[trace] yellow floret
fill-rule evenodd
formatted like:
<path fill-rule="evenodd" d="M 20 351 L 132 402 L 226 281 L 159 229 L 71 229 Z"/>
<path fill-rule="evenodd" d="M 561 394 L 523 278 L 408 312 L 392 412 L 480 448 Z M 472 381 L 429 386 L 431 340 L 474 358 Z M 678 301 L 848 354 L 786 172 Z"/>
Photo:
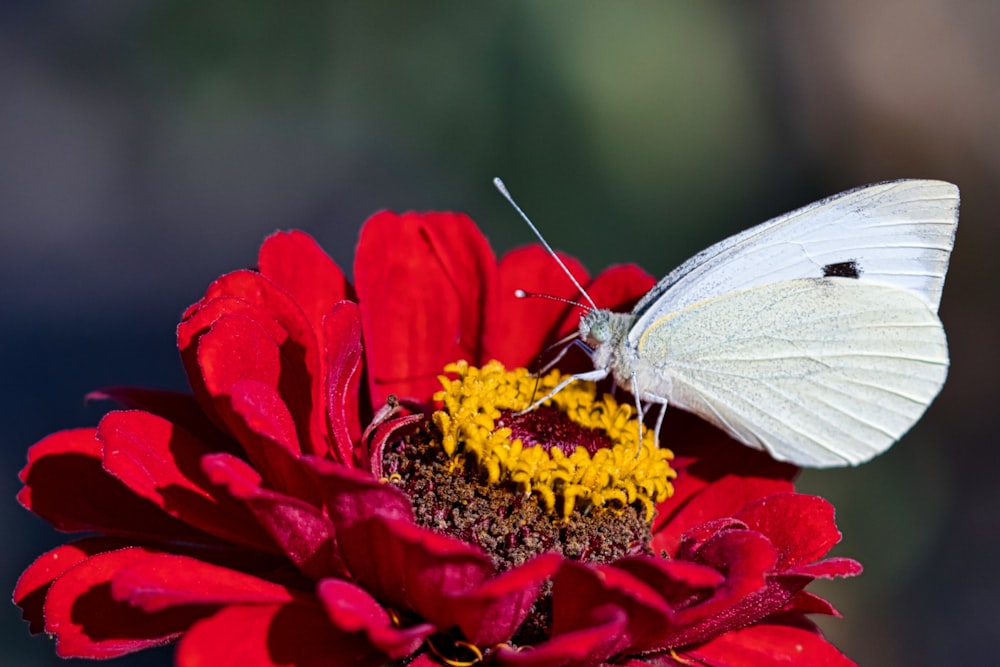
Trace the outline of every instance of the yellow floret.
<path fill-rule="evenodd" d="M 443 389 L 433 397 L 444 406 L 431 417 L 441 434 L 441 446 L 450 457 L 465 455 L 478 464 L 488 482 L 494 484 L 509 482 L 522 492 L 534 494 L 546 510 L 568 518 L 576 507 L 641 505 L 648 521 L 652 519 L 655 505 L 670 496 L 676 472 L 670 467 L 671 451 L 657 447 L 649 430 L 644 428 L 641 444 L 635 410 L 631 405 L 619 404 L 608 394 L 596 399 L 596 385 L 591 382 L 573 382 L 545 403 L 557 408 L 579 426 L 603 430 L 614 445 L 591 454 L 582 445 L 567 455 L 556 447 L 547 451 L 538 445 L 525 447 L 519 439 L 511 439 L 511 429 L 495 427 L 502 410 L 517 411 L 526 408 L 534 395 L 545 395 L 558 384 L 562 376 L 557 370 L 537 379 L 522 367 L 508 372 L 499 362 L 491 361 L 480 369 L 461 361 L 446 367 L 445 372 L 456 374 L 456 379 L 440 376 Z"/>

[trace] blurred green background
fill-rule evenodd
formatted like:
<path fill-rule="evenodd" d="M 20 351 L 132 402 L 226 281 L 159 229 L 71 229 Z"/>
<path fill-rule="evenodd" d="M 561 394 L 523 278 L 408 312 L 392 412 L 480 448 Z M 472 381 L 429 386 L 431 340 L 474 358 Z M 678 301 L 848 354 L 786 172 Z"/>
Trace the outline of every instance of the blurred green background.
<path fill-rule="evenodd" d="M 893 450 L 860 469 L 805 473 L 802 488 L 833 500 L 845 538 L 836 553 L 860 558 L 867 569 L 862 577 L 819 587 L 847 616 L 823 624 L 833 641 L 862 665 L 994 665 L 1000 591 L 1000 485 L 996 481 L 999 273 L 996 195 L 1000 186 L 1000 3 L 945 0 L 733 3 L 513 1 L 501 3 L 300 3 L 160 1 L 51 2 L 7 0 L 0 5 L 0 358 L 0 527 L 9 536 L 0 555 L 0 588 L 10 591 L 22 567 L 63 538 L 13 502 L 27 446 L 55 429 L 95 423 L 102 407 L 81 404 L 88 389 L 120 383 L 185 388 L 172 334 L 180 313 L 218 274 L 254 263 L 258 244 L 275 227 L 307 229 L 349 271 L 359 225 L 377 209 L 464 209 L 483 227 L 498 254 L 533 238 L 489 184 L 500 174 L 554 245 L 581 258 L 594 272 L 612 263 L 637 262 L 657 276 L 729 233 L 851 186 L 904 176 L 952 180 L 963 189 L 962 220 L 941 311 L 952 346 L 950 381 L 923 421 Z M 14 606 L 7 606 L 0 622 L 0 665 L 62 665 L 46 638 L 30 638 Z M 170 664 L 169 649 L 118 661 L 123 665 Z"/>

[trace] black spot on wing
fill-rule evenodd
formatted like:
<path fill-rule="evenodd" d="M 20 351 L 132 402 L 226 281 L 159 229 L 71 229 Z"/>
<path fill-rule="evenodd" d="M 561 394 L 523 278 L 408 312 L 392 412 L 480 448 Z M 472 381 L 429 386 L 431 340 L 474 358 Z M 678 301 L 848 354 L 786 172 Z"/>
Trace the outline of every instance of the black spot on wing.
<path fill-rule="evenodd" d="M 854 259 L 849 261 L 829 264 L 823 267 L 823 277 L 838 277 L 851 278 L 855 279 L 859 278 L 862 272 L 860 265 Z"/>

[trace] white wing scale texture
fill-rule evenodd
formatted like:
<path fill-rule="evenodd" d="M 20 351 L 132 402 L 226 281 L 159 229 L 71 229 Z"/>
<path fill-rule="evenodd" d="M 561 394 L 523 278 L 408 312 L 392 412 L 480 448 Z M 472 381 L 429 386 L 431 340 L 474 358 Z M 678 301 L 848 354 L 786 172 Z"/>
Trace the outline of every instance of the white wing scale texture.
<path fill-rule="evenodd" d="M 937 317 L 920 296 L 904 290 L 849 278 L 786 280 L 728 293 L 690 306 L 648 324 L 634 351 L 637 366 L 656 369 L 671 404 L 697 413 L 748 445 L 768 450 L 775 458 L 813 467 L 857 464 L 885 450 L 912 426 L 940 390 L 947 372 L 948 356 L 944 331 Z"/>
<path fill-rule="evenodd" d="M 756 226 L 724 240 L 699 253 L 666 276 L 632 310 L 637 317 L 628 339 L 634 344 L 652 321 L 698 302 L 738 290 L 789 280 L 823 276 L 826 265 L 855 261 L 865 283 L 890 285 L 917 294 L 936 313 L 953 243 L 957 219 L 958 189 L 951 183 L 927 180 L 899 180 L 861 187 L 825 199 Z"/>

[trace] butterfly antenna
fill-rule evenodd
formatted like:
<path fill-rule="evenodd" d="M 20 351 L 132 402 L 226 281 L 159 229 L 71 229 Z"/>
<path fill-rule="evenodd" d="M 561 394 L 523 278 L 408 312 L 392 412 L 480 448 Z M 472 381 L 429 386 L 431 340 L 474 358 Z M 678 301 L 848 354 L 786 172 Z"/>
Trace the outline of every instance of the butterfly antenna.
<path fill-rule="evenodd" d="M 492 182 L 496 188 L 517 212 L 527 224 L 548 252 L 555 260 L 570 279 L 589 304 L 592 310 L 598 310 L 596 305 L 588 294 L 541 234 L 537 228 L 513 199 L 503 182 L 499 177 L 495 177 Z"/>
<path fill-rule="evenodd" d="M 516 298 L 540 298 L 562 303 L 586 310 L 594 310 L 590 306 L 578 302 L 553 295 L 530 292 L 520 289 L 516 289 L 514 293 Z"/>

